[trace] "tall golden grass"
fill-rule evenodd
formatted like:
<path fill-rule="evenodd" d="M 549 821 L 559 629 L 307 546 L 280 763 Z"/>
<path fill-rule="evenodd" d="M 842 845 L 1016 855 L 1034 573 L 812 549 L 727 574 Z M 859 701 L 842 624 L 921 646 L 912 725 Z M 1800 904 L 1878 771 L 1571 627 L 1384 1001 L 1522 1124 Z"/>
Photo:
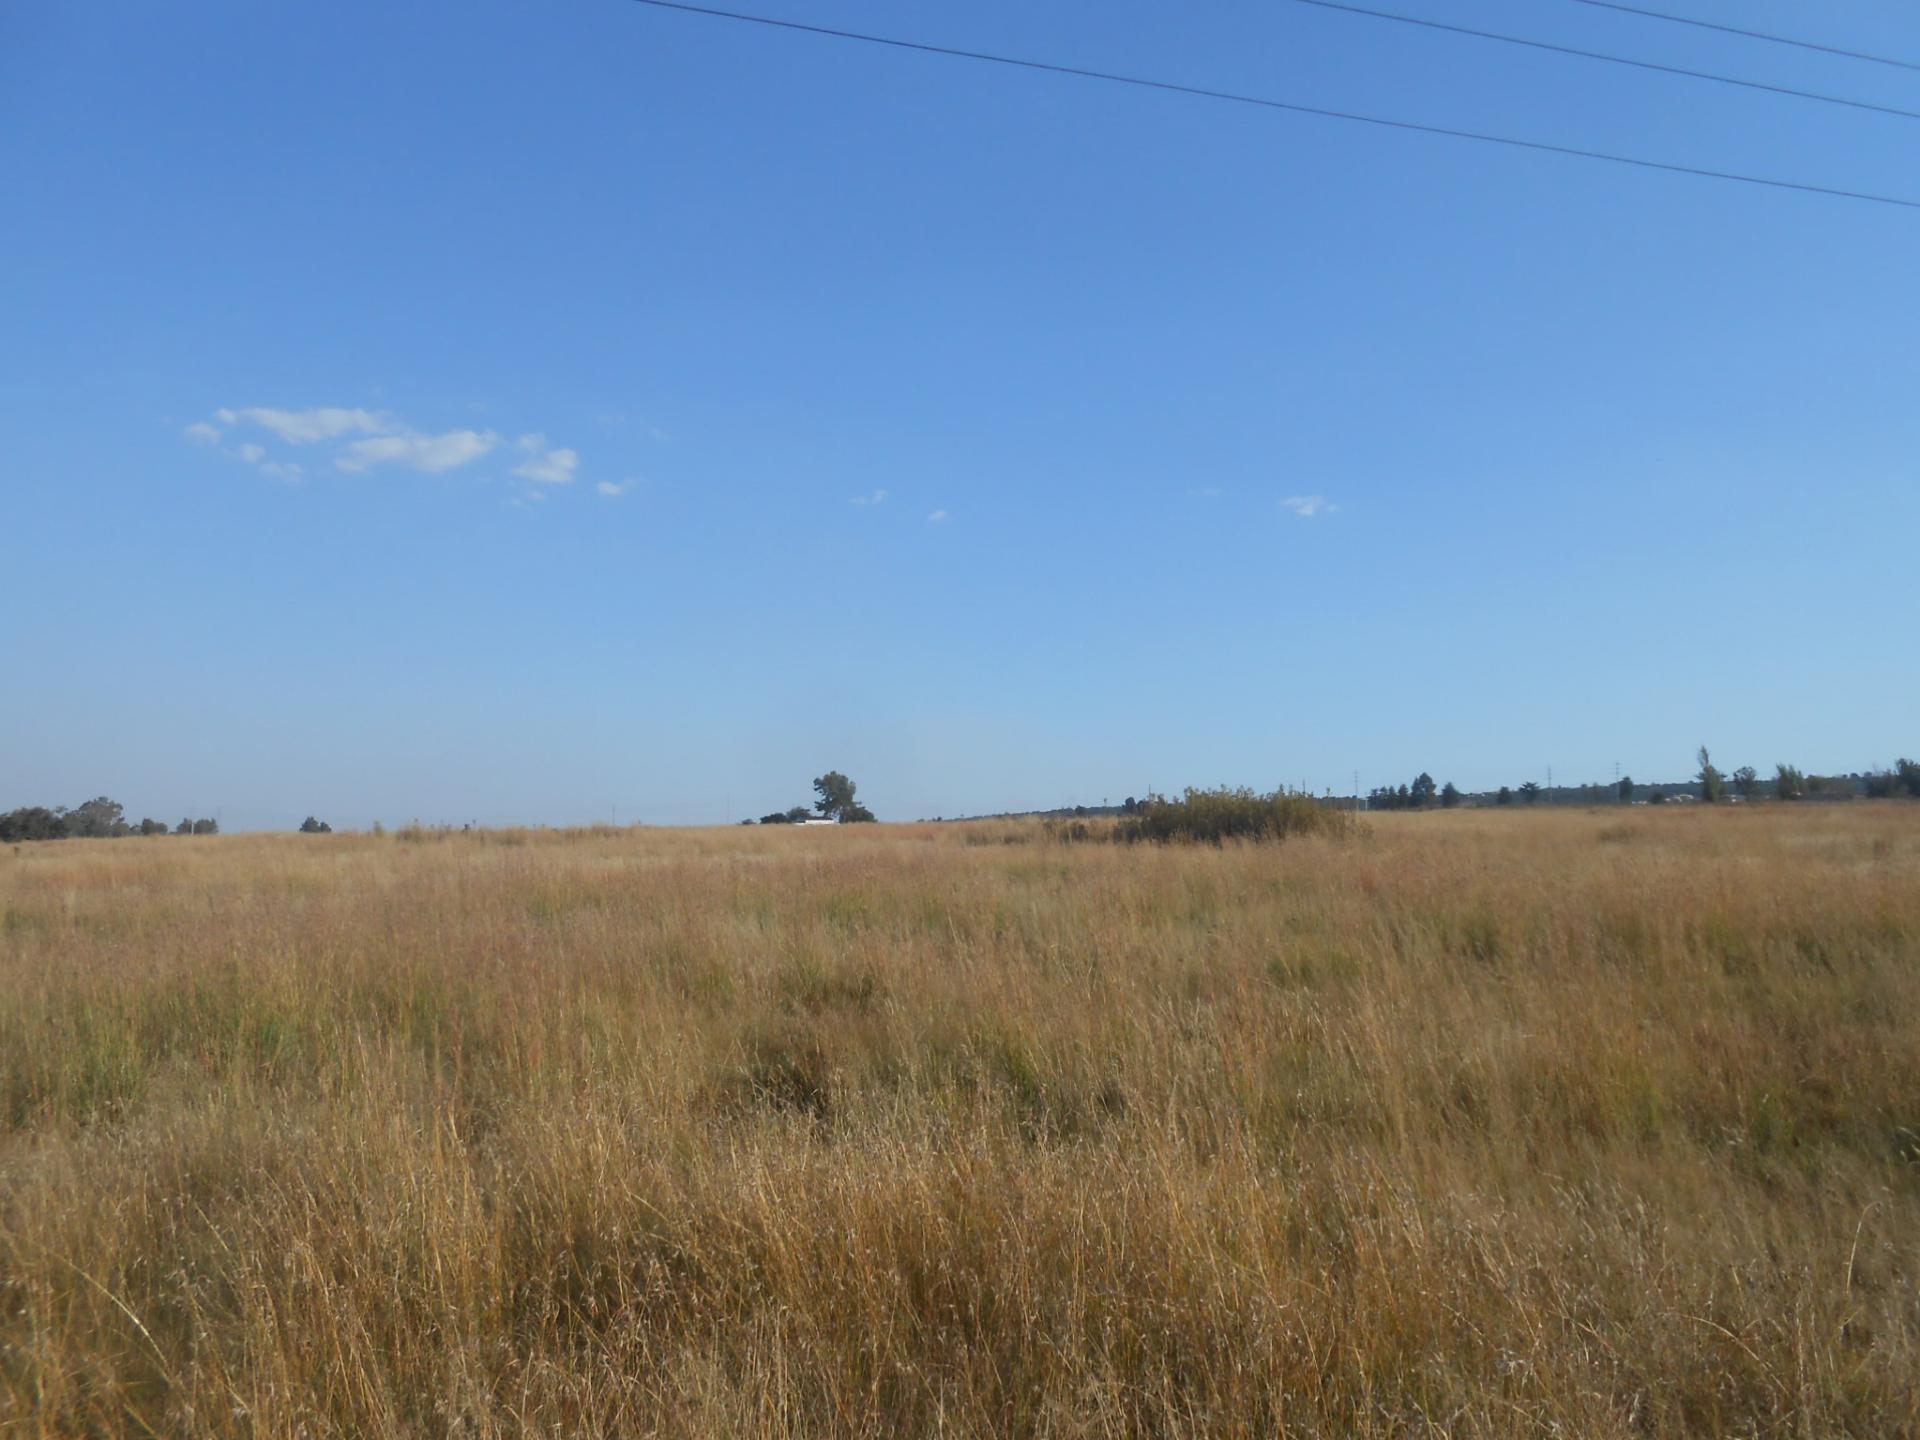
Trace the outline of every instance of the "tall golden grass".
<path fill-rule="evenodd" d="M 0 1431 L 26 1436 L 1095 1435 L 1892 1435 L 1920 1431 L 1920 808 L 1860 806 L 1665 813 L 1477 813 L 1376 817 L 1353 836 L 1227 847 L 1064 845 L 1025 825 L 76 841 L 0 851 Z"/>

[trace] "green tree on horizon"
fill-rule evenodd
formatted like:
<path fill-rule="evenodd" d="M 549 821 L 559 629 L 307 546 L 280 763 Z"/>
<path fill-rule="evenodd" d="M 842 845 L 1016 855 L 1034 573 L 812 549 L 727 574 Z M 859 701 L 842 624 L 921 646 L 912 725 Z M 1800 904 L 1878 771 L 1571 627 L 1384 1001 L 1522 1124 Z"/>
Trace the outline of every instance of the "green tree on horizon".
<path fill-rule="evenodd" d="M 823 816 L 844 823 L 874 822 L 876 816 L 855 798 L 857 786 L 847 775 L 837 771 L 830 771 L 814 780 L 813 786 L 819 797 L 813 807 Z"/>
<path fill-rule="evenodd" d="M 1712 764 L 1708 748 L 1703 744 L 1696 753 L 1700 769 L 1696 778 L 1701 787 L 1701 798 L 1706 803 L 1718 803 L 1724 796 L 1725 783 L 1722 774 Z"/>

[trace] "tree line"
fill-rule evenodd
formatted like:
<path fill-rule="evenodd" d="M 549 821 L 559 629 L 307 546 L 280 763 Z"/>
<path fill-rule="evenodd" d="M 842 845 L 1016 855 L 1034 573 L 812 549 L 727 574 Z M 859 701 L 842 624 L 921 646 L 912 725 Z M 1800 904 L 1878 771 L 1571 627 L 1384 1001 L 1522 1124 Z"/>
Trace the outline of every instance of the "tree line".
<path fill-rule="evenodd" d="M 1753 801 L 1768 798 L 1789 802 L 1821 797 L 1920 798 L 1920 763 L 1903 757 L 1890 768 L 1843 776 L 1812 775 L 1786 762 L 1776 763 L 1774 777 L 1764 779 L 1752 765 L 1744 765 L 1724 773 L 1713 763 L 1709 749 L 1704 745 L 1697 750 L 1697 770 L 1690 784 L 1681 791 L 1691 798 L 1695 790 L 1703 803 L 1721 803 L 1731 799 Z M 1623 802 L 1635 799 L 1635 786 L 1629 776 L 1619 781 L 1619 797 Z M 1663 803 L 1672 798 L 1656 785 L 1645 797 L 1649 803 Z"/>
<path fill-rule="evenodd" d="M 1438 787 L 1431 774 L 1423 771 L 1410 782 L 1399 785 L 1376 787 L 1367 797 L 1368 809 L 1395 810 L 1457 807 L 1465 797 L 1451 780 Z"/>
<path fill-rule="evenodd" d="M 1750 764 L 1724 772 L 1713 763 L 1709 749 L 1703 745 L 1696 754 L 1697 772 L 1685 783 L 1645 786 L 1625 775 L 1612 785 L 1591 783 L 1548 790 L 1535 780 L 1472 795 L 1461 791 L 1450 781 L 1438 786 L 1430 773 L 1423 771 L 1406 784 L 1377 786 L 1364 797 L 1369 810 L 1451 809 L 1464 803 L 1491 803 L 1497 806 L 1530 805 L 1571 795 L 1575 803 L 1591 804 L 1613 799 L 1621 803 L 1663 804 L 1679 799 L 1716 803 L 1770 799 L 1793 801 L 1862 795 L 1868 798 L 1920 798 L 1920 763 L 1904 757 L 1888 768 L 1849 775 L 1811 775 L 1790 764 L 1777 763 L 1773 777 L 1764 777 Z"/>
<path fill-rule="evenodd" d="M 1612 786 L 1592 784 L 1568 787 L 1578 803 L 1593 803 L 1609 793 L 1621 803 L 1665 804 L 1680 799 L 1714 803 L 1773 799 L 1787 802 L 1864 796 L 1868 798 L 1920 798 L 1920 762 L 1901 757 L 1892 767 L 1845 775 L 1810 774 L 1788 763 L 1776 763 L 1773 777 L 1764 777 L 1750 764 L 1724 772 L 1713 763 L 1709 747 L 1701 746 L 1696 755 L 1697 770 L 1690 780 L 1679 784 L 1641 785 L 1625 775 Z M 1537 782 L 1527 781 L 1517 787 L 1501 786 L 1492 798 L 1496 805 L 1537 803 L 1545 792 Z"/>
<path fill-rule="evenodd" d="M 147 817 L 135 822 L 128 820 L 122 804 L 102 795 L 71 808 L 31 806 L 0 813 L 0 843 L 69 839 L 167 835 L 217 835 L 219 822 L 210 818 L 183 818 L 174 827 Z"/>

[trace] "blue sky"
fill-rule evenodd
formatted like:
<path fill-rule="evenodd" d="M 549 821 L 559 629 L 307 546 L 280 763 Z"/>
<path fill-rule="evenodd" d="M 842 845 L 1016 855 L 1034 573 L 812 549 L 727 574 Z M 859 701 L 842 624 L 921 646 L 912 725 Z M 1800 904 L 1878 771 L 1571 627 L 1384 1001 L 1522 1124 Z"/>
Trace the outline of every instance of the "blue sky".
<path fill-rule="evenodd" d="M 806 800 L 812 775 L 843 768 L 884 819 L 1069 803 L 1219 781 L 1371 787 L 1427 770 L 1463 785 L 1685 775 L 1702 740 L 1720 763 L 1853 770 L 1920 747 L 1915 570 L 1920 213 L 1635 171 L 856 46 L 606 1 L 155 5 L 13 6 L 0 21 L 0 431 L 9 603 L 0 636 L 16 700 L 0 708 L 0 807 L 113 794 L 137 814 L 219 813 L 229 828 L 403 820 L 716 822 Z M 1920 195 L 1919 123 L 1507 49 L 1289 3 L 884 5 L 875 0 L 753 0 L 766 13 L 1424 121 L 1871 190 Z M 1913 75 L 1545 0 L 1403 0 L 1408 12 L 1920 108 Z M 1672 0 L 1686 13 L 1920 57 L 1920 16 L 1892 0 L 1843 7 Z"/>

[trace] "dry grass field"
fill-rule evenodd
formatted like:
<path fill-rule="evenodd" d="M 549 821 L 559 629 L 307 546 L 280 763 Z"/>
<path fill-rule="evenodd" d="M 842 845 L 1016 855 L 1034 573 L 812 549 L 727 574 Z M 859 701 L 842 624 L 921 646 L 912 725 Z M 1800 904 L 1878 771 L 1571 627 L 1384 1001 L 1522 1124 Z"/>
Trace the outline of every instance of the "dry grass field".
<path fill-rule="evenodd" d="M 1215 848 L 1058 843 L 1019 824 L 77 841 L 0 850 L 0 1434 L 282 1437 L 615 1435 L 1878 1436 L 1920 1433 L 1920 806 L 1377 816 L 1354 838 Z"/>

